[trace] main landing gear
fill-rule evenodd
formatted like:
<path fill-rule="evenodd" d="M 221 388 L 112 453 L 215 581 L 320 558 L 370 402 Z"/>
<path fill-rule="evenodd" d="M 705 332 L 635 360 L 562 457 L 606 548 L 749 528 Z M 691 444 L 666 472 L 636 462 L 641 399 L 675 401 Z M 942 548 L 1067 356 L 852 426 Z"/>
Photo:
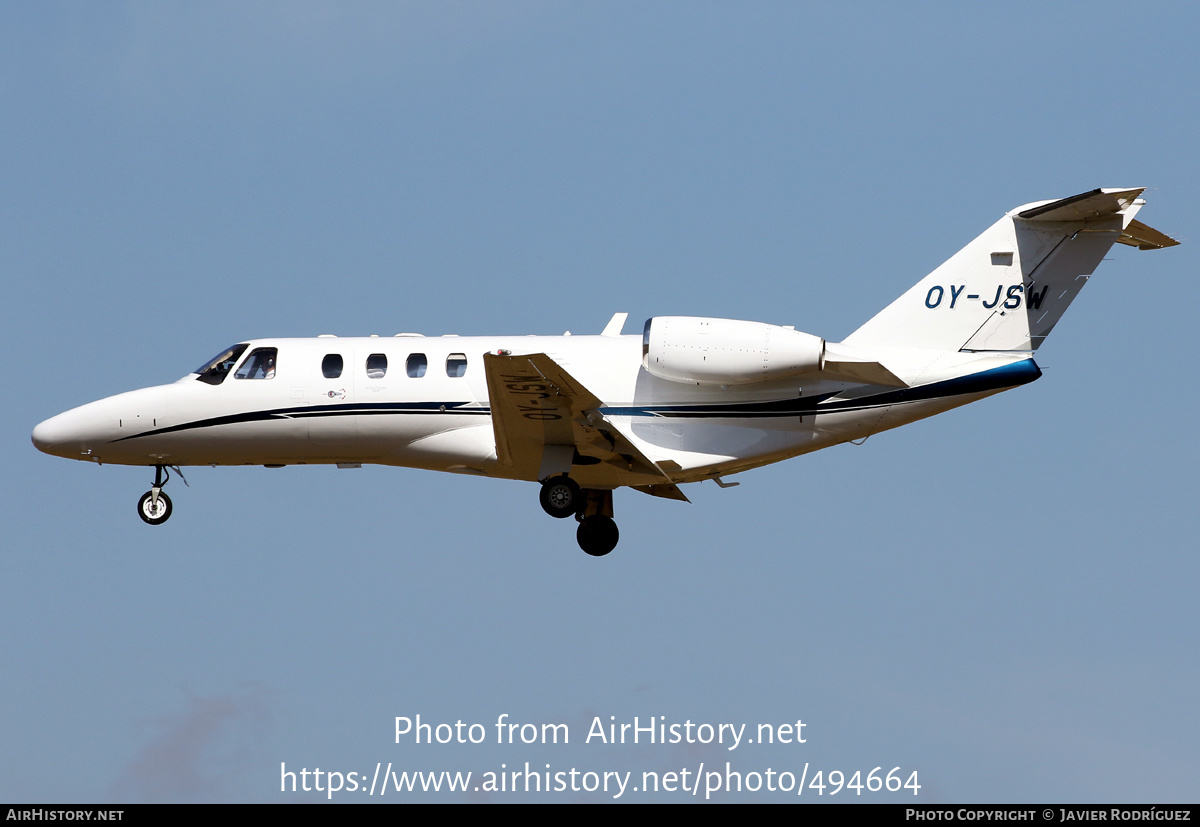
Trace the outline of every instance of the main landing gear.
<path fill-rule="evenodd" d="M 619 531 L 613 519 L 613 499 L 611 490 L 583 489 L 565 474 L 547 479 L 543 482 L 539 498 L 543 509 L 551 516 L 559 519 L 574 516 L 578 522 L 577 541 L 583 551 L 592 556 L 604 556 L 613 550 L 619 541 Z"/>
<path fill-rule="evenodd" d="M 583 551 L 592 556 L 604 556 L 614 549 L 619 540 L 619 530 L 614 520 L 610 517 L 601 514 L 577 517 L 579 524 L 577 531 L 577 542 Z"/>
<path fill-rule="evenodd" d="M 560 519 L 577 515 L 585 504 L 585 497 L 578 484 L 565 475 L 548 478 L 543 484 L 539 496 L 540 503 L 544 511 L 552 517 Z"/>
<path fill-rule="evenodd" d="M 161 525 L 172 515 L 172 504 L 170 498 L 161 490 L 170 478 L 170 474 L 165 465 L 156 465 L 155 480 L 151 490 L 142 495 L 138 503 L 138 514 L 145 523 L 152 525 Z M 177 466 L 175 471 L 180 474 L 180 478 L 184 479 Z"/>

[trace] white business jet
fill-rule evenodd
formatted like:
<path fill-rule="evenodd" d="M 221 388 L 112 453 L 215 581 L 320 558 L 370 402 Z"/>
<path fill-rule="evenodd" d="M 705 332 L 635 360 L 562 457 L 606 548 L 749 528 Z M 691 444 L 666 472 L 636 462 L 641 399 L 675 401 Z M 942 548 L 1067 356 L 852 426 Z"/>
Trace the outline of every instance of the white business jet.
<path fill-rule="evenodd" d="M 163 490 L 171 469 L 189 465 L 395 465 L 541 483 L 540 506 L 554 518 L 576 517 L 578 543 L 588 555 L 605 555 L 618 543 L 612 492 L 623 485 L 653 496 L 687 501 L 680 485 L 708 480 L 730 487 L 724 477 L 916 421 L 1035 380 L 1041 373 L 1032 357 L 1114 242 L 1151 250 L 1179 243 L 1134 219 L 1144 202 L 1139 189 L 1104 189 L 1016 208 L 839 344 L 786 326 L 718 318 L 656 317 L 646 321 L 642 337 L 621 334 L 627 314 L 618 312 L 598 336 L 442 337 L 255 339 L 236 344 L 173 384 L 119 394 L 54 416 L 34 428 L 32 442 L 43 452 L 75 460 L 155 467 L 155 483 L 137 504 L 140 518 L 154 526 L 169 519 L 173 505 Z"/>

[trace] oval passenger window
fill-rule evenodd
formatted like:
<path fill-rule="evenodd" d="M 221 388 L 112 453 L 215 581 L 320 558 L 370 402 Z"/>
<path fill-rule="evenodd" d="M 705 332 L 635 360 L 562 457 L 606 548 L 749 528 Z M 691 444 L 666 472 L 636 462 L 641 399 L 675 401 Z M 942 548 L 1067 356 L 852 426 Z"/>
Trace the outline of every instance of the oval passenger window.
<path fill-rule="evenodd" d="M 464 376 L 467 368 L 467 359 L 464 353 L 454 353 L 447 356 L 446 367 L 447 376 L 455 378 Z"/>
<path fill-rule="evenodd" d="M 381 379 L 385 377 L 387 369 L 387 358 L 385 354 L 376 353 L 368 356 L 366 362 L 366 373 L 368 378 L 375 379 Z"/>
<path fill-rule="evenodd" d="M 425 354 L 421 353 L 412 354 L 408 357 L 406 367 L 408 376 L 412 378 L 419 378 L 425 375 L 427 367 L 427 358 Z"/>
<path fill-rule="evenodd" d="M 325 378 L 330 379 L 335 379 L 341 376 L 343 369 L 343 357 L 339 354 L 327 354 L 322 361 L 322 373 Z"/>

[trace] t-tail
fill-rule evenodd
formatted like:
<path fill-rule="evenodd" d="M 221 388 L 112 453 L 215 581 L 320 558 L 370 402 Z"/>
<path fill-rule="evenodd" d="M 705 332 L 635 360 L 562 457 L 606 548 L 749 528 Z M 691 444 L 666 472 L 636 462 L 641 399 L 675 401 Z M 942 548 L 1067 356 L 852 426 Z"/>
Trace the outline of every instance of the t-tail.
<path fill-rule="evenodd" d="M 1145 250 L 1173 246 L 1180 243 L 1134 219 L 1145 202 L 1139 197 L 1144 188 L 1099 189 L 1059 200 L 1033 203 L 1014 209 L 844 340 L 847 345 L 874 350 L 881 348 L 919 348 L 982 354 L 1030 354 L 1039 348 L 1114 243 L 1122 243 Z"/>

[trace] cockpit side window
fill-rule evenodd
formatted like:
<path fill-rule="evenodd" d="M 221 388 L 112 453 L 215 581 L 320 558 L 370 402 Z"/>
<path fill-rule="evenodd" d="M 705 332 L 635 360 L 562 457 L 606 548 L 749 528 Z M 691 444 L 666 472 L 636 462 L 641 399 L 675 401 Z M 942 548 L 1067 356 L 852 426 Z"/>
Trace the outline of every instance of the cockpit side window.
<path fill-rule="evenodd" d="M 248 343 L 241 343 L 227 349 L 195 371 L 198 380 L 213 385 L 219 385 L 236 364 L 238 360 L 248 347 Z"/>
<path fill-rule="evenodd" d="M 257 348 L 245 360 L 235 374 L 235 379 L 271 379 L 275 377 L 277 348 Z"/>

